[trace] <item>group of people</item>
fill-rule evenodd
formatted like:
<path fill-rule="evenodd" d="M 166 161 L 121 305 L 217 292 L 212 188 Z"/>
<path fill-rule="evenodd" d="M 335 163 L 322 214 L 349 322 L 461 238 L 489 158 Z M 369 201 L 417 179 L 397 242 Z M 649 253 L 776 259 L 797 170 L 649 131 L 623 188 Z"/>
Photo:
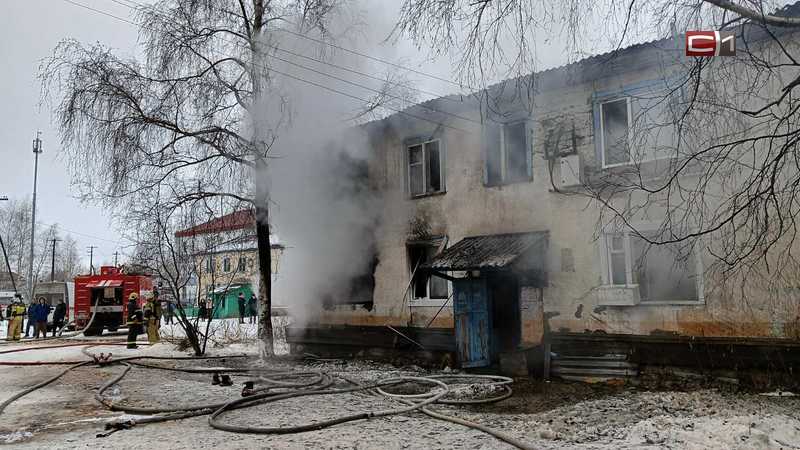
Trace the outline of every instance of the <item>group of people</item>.
<path fill-rule="evenodd" d="M 140 309 L 139 304 L 139 295 L 135 292 L 130 294 L 128 299 L 127 310 L 128 315 L 127 320 L 128 331 L 127 344 L 127 348 L 134 349 L 138 347 L 136 341 L 138 336 L 146 331 L 148 338 L 148 342 L 152 344 L 160 342 L 159 330 L 161 318 L 163 314 L 163 309 L 160 303 L 158 292 L 156 291 L 145 296 L 146 301 Z"/>
<path fill-rule="evenodd" d="M 258 309 L 258 303 L 256 295 L 253 292 L 248 300 L 242 292 L 238 292 L 237 300 L 239 315 L 239 323 L 244 324 L 247 317 L 249 323 L 253 324 L 257 323 Z M 206 302 L 200 302 L 198 310 L 198 315 L 201 320 L 209 320 L 213 319 L 214 309 L 213 302 L 210 300 Z"/>
<path fill-rule="evenodd" d="M 244 321 L 245 317 L 249 317 L 249 323 L 253 324 L 256 323 L 257 313 L 257 298 L 253 292 L 250 298 L 246 300 L 243 292 L 239 292 L 237 299 L 238 306 L 239 312 L 239 323 L 241 324 L 245 323 Z"/>
<path fill-rule="evenodd" d="M 21 295 L 15 294 L 14 301 L 6 307 L 5 316 L 0 308 L 0 320 L 9 319 L 6 339 L 10 341 L 17 341 L 21 339 L 22 324 L 27 316 L 27 324 L 25 327 L 25 337 L 31 337 L 31 329 L 33 329 L 34 338 L 38 339 L 46 337 L 48 329 L 48 318 L 51 311 L 53 311 L 53 318 L 52 327 L 53 337 L 55 337 L 57 332 L 63 327 L 67 311 L 66 305 L 62 298 L 54 308 L 48 304 L 45 298 L 40 297 L 36 303 L 32 303 L 26 308 Z"/>

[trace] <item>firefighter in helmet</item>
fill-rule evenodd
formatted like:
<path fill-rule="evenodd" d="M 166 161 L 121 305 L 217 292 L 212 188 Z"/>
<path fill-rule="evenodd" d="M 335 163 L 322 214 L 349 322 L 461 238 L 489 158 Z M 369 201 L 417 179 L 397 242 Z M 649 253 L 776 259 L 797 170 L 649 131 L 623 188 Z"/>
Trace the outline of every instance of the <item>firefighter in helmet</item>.
<path fill-rule="evenodd" d="M 7 333 L 7 341 L 19 341 L 22 327 L 23 318 L 26 314 L 26 308 L 23 302 L 21 294 L 15 294 L 14 302 L 10 306 L 7 311 L 9 321 Z"/>
<path fill-rule="evenodd" d="M 147 296 L 147 300 L 144 306 L 144 318 L 147 325 L 146 329 L 149 343 L 153 344 L 159 342 L 160 338 L 159 334 L 160 322 L 162 311 L 158 297 L 157 290 L 154 296 L 152 293 Z"/>
<path fill-rule="evenodd" d="M 139 297 L 137 293 L 133 292 L 129 296 L 127 307 L 127 323 L 128 329 L 127 348 L 132 349 L 136 349 L 137 347 L 136 341 L 138 335 L 142 333 L 142 325 L 143 321 L 142 312 L 138 305 L 138 299 Z"/>

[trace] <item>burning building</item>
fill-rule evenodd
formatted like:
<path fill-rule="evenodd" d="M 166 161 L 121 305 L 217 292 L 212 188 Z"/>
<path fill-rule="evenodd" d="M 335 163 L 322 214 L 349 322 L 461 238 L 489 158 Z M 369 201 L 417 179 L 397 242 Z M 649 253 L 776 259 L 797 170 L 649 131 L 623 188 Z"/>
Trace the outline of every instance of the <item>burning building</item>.
<path fill-rule="evenodd" d="M 698 359 L 690 352 L 709 348 L 705 363 L 722 365 L 731 354 L 742 354 L 742 360 L 797 359 L 800 318 L 796 290 L 790 281 L 780 291 L 745 280 L 747 293 L 735 291 L 714 271 L 713 242 L 703 246 L 702 241 L 649 239 L 665 233 L 665 200 L 619 188 L 630 176 L 656 180 L 687 158 L 679 149 L 688 144 L 678 128 L 675 114 L 692 94 L 681 36 L 636 45 L 496 85 L 471 97 L 453 96 L 434 99 L 360 128 L 369 144 L 367 183 L 381 198 L 373 236 L 376 257 L 369 276 L 373 294 L 369 299 L 328 301 L 304 326 L 289 330 L 289 340 L 295 347 L 355 352 L 366 347 L 404 348 L 455 354 L 461 367 L 486 366 L 514 355 L 526 355 L 528 366 L 548 366 L 553 353 L 581 358 L 622 354 L 624 361 L 613 367 L 622 374 L 639 363 L 660 362 L 675 364 Z M 777 45 L 755 32 L 747 36 L 762 43 L 767 54 Z M 724 193 L 727 186 L 721 181 L 706 188 Z M 568 374 L 566 358 L 556 369 Z M 694 225 L 674 223 L 675 232 Z"/>

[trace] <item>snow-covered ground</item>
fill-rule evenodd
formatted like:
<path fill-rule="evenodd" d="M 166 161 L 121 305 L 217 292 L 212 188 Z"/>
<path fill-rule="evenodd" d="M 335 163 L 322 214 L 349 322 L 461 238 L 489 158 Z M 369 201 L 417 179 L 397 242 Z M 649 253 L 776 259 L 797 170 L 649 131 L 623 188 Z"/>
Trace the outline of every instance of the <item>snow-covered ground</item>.
<path fill-rule="evenodd" d="M 725 389 L 703 389 L 684 391 L 650 391 L 629 387 L 578 384 L 520 379 L 514 383 L 515 396 L 498 404 L 468 408 L 437 405 L 434 409 L 491 426 L 542 449 L 800 449 L 800 397 L 767 396 Z M 52 448 L 211 449 L 258 448 L 362 448 L 366 449 L 511 448 L 505 444 L 481 432 L 416 414 L 352 422 L 316 431 L 287 435 L 249 435 L 224 432 L 209 428 L 206 417 L 139 426 L 101 438 L 96 437 L 107 421 L 120 419 L 122 413 L 107 411 L 94 400 L 93 392 L 122 369 L 118 366 L 78 368 L 54 383 L 15 402 L 0 415 L 0 444 L 26 449 Z M 140 406 L 149 405 L 173 406 L 238 398 L 245 375 L 233 375 L 233 387 L 212 386 L 210 375 L 135 368 L 109 393 L 117 400 Z M 225 416 L 225 422 L 263 426 L 305 423 L 359 411 L 373 411 L 398 407 L 389 400 L 356 393 L 345 395 L 306 397 L 237 410 Z M 398 367 L 363 361 L 303 361 L 281 358 L 265 363 L 252 359 L 229 358 L 223 361 L 162 362 L 166 365 L 209 367 L 264 364 L 275 370 L 321 371 L 367 382 L 398 375 L 426 375 L 431 373 L 416 367 Z M 0 401 L 63 370 L 63 366 L 20 367 L 0 366 Z M 246 325 L 236 332 L 223 320 L 215 330 L 216 345 L 209 347 L 209 354 L 257 353 L 254 326 Z M 0 361 L 71 360 L 85 358 L 79 346 L 0 355 Z M 92 353 L 111 352 L 117 357 L 135 354 L 160 355 L 184 355 L 167 342 L 130 351 L 120 346 L 98 346 L 90 349 Z M 62 341 L 4 345 L 0 351 L 27 346 L 53 345 Z M 239 336 L 230 343 L 223 340 L 224 334 Z M 179 332 L 165 328 L 164 334 Z"/>

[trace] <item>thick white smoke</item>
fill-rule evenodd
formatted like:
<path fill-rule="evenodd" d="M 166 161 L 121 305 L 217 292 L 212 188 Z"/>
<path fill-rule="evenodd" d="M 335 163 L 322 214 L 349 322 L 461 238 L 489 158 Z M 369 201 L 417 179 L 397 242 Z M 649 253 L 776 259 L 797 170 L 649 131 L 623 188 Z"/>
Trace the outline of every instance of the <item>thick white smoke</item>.
<path fill-rule="evenodd" d="M 267 37 L 268 45 L 279 49 L 271 52 L 276 58 L 269 62 L 274 87 L 255 111 L 255 119 L 265 131 L 265 137 L 272 130 L 275 136 L 268 171 L 256 175 L 269 179 L 273 231 L 287 248 L 282 257 L 273 289 L 273 304 L 290 306 L 293 315 L 303 321 L 306 313 L 319 308 L 327 301 L 350 302 L 352 279 L 361 275 L 371 274 L 374 262 L 373 233 L 378 220 L 380 200 L 367 184 L 366 161 L 371 151 L 361 131 L 354 127 L 353 118 L 366 103 L 341 93 L 369 100 L 376 94 L 358 86 L 381 88 L 380 82 L 293 55 L 304 55 L 375 75 L 381 75 L 364 58 L 277 30 Z M 388 58 L 387 47 L 370 48 L 366 43 L 380 43 L 391 28 L 391 19 L 380 20 L 382 12 L 363 10 L 358 14 L 339 14 L 332 16 L 328 26 L 332 36 L 342 36 L 336 42 L 343 47 Z M 316 73 L 323 72 L 353 82 L 356 86 Z M 289 60 L 318 71 L 309 70 L 280 60 Z M 369 23 L 362 21 L 358 17 L 370 17 Z"/>

